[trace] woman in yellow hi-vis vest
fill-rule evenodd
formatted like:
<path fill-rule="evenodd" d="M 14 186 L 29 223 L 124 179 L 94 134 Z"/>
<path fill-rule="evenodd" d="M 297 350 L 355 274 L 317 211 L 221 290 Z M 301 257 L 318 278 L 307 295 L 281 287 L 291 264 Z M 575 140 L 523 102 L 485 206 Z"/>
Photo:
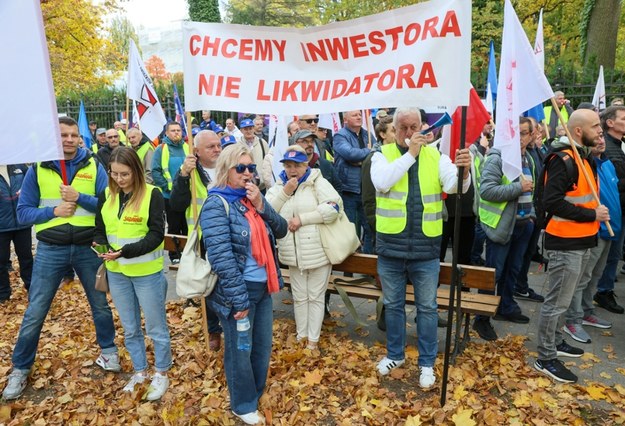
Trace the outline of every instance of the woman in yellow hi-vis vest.
<path fill-rule="evenodd" d="M 161 192 L 155 187 L 145 183 L 144 171 L 138 156 L 132 148 L 119 147 L 112 152 L 109 167 L 109 186 L 99 198 L 95 237 L 96 248 L 107 247 L 100 256 L 106 261 L 108 281 L 111 295 L 124 329 L 125 341 L 135 372 L 122 391 L 132 392 L 136 384 L 143 383 L 148 377 L 147 372 L 148 368 L 143 331 L 141 325 L 141 309 L 144 313 L 147 334 L 154 341 L 155 361 L 155 372 L 146 396 L 147 400 L 159 400 L 170 385 L 166 374 L 172 363 L 170 337 L 166 319 L 165 304 L 167 282 L 163 274 L 164 202 Z"/>

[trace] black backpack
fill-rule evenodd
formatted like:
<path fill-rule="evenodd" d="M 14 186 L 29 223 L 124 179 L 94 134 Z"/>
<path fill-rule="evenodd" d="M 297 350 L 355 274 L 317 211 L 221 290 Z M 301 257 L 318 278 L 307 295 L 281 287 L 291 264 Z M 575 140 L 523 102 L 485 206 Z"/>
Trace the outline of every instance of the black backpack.
<path fill-rule="evenodd" d="M 558 157 L 564 162 L 569 183 L 567 191 L 572 190 L 577 183 L 579 176 L 576 163 L 573 155 L 568 152 L 560 151 L 557 151 L 548 153 L 543 163 L 543 168 L 537 181 L 534 193 L 534 203 L 536 215 L 536 224 L 540 229 L 544 229 L 554 214 L 545 210 L 543 202 L 544 186 L 546 179 L 546 173 L 549 162 L 556 157 Z"/>

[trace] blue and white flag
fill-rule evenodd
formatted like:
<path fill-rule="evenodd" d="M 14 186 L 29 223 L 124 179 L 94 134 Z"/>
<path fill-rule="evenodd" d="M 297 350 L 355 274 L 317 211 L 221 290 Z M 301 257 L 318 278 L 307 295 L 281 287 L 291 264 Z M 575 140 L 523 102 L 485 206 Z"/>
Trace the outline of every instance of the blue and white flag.
<path fill-rule="evenodd" d="M 176 112 L 176 117 L 175 121 L 181 124 L 183 137 L 187 137 L 186 122 L 185 115 L 177 89 L 177 85 L 173 82 L 173 91 L 174 101 Z"/>
<path fill-rule="evenodd" d="M 83 101 L 81 99 L 80 104 L 79 115 L 78 120 L 79 132 L 83 139 L 85 146 L 89 149 L 92 145 L 92 137 L 88 122 L 84 105 Z"/>

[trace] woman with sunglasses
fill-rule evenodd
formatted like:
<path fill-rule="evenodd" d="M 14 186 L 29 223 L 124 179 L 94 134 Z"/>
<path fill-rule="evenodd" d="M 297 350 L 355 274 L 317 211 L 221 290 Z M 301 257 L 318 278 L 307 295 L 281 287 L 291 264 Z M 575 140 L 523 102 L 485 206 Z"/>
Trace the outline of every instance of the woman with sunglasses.
<path fill-rule="evenodd" d="M 233 414 L 247 424 L 255 424 L 262 421 L 258 411 L 258 402 L 264 390 L 271 355 L 273 311 L 271 294 L 278 292 L 283 285 L 275 248 L 275 238 L 282 238 L 288 233 L 287 222 L 266 202 L 259 189 L 253 182 L 256 169 L 249 150 L 241 144 L 235 144 L 222 151 L 216 163 L 216 178 L 209 190 L 200 218 L 207 258 L 218 277 L 217 285 L 209 298 L 209 305 L 218 316 L 224 332 L 224 366 L 230 397 L 230 406 Z M 238 345 L 237 321 L 249 320 L 251 341 L 248 349 Z"/>
<path fill-rule="evenodd" d="M 145 399 L 152 401 L 160 399 L 167 389 L 169 384 L 167 373 L 172 363 L 170 337 L 166 316 L 165 303 L 168 284 L 163 273 L 163 247 L 165 223 L 164 214 L 164 199 L 159 189 L 146 183 L 142 164 L 136 152 L 130 147 L 119 146 L 112 151 L 109 164 L 109 186 L 100 196 L 96 216 L 95 249 L 106 262 L 109 290 L 124 329 L 125 343 L 135 371 L 122 391 L 132 393 L 136 385 L 144 383 L 149 377 L 144 334 L 141 323 L 141 309 L 144 316 L 147 335 L 153 340 L 155 369 Z"/>
<path fill-rule="evenodd" d="M 280 261 L 289 266 L 294 304 L 294 312 L 298 342 L 307 341 L 307 348 L 313 350 L 317 349 L 324 315 L 324 299 L 332 266 L 324 250 L 320 236 L 319 225 L 331 223 L 337 219 L 343 203 L 340 196 L 330 183 L 322 177 L 320 169 L 310 169 L 305 149 L 298 145 L 287 148 L 282 161 L 285 170 L 279 175 L 277 184 L 268 191 L 267 199 L 280 215 L 288 220 L 290 234 L 278 242 Z"/>

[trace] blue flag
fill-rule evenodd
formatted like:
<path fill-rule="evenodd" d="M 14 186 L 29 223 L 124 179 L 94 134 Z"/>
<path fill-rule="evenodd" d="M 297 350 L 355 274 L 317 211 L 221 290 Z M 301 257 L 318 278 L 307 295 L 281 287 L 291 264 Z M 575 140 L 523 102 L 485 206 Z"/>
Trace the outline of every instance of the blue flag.
<path fill-rule="evenodd" d="M 529 110 L 524 112 L 523 115 L 525 117 L 532 117 L 538 122 L 542 122 L 545 118 L 543 106 L 543 105 L 542 103 L 537 105 Z"/>
<path fill-rule="evenodd" d="M 91 132 L 89 128 L 89 123 L 87 119 L 86 113 L 83 101 L 81 99 L 80 104 L 79 115 L 78 122 L 79 132 L 82 137 L 86 147 L 91 149 L 92 143 L 92 137 Z"/>
<path fill-rule="evenodd" d="M 177 86 L 174 82 L 173 86 L 174 94 L 173 93 L 176 112 L 176 121 L 181 124 L 183 137 L 187 137 L 186 123 L 184 111 L 180 99 L 177 89 Z"/>
<path fill-rule="evenodd" d="M 493 101 L 496 101 L 497 95 L 497 89 L 498 85 L 496 65 L 495 58 L 494 43 L 491 39 L 490 45 L 489 62 L 488 70 L 487 87 L 490 86 Z"/>

